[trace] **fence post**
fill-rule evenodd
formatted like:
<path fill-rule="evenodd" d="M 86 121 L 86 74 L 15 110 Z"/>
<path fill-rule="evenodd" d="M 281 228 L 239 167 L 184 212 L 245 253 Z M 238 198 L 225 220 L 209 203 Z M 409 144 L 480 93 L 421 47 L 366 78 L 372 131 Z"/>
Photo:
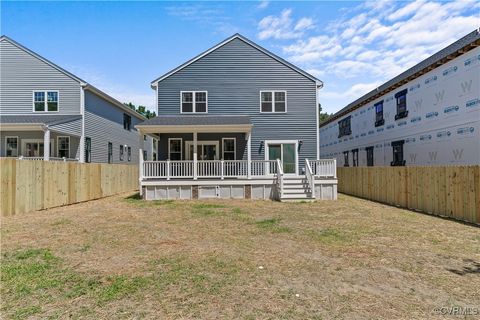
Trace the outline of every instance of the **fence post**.
<path fill-rule="evenodd" d="M 170 173 L 171 175 L 170 168 L 170 163 L 171 165 L 170 160 L 171 159 L 167 159 L 167 180 L 170 180 Z"/>
<path fill-rule="evenodd" d="M 143 155 L 143 150 L 141 149 L 139 149 L 139 193 L 141 197 L 143 194 L 142 186 L 143 174 L 143 166 L 144 162 Z"/>

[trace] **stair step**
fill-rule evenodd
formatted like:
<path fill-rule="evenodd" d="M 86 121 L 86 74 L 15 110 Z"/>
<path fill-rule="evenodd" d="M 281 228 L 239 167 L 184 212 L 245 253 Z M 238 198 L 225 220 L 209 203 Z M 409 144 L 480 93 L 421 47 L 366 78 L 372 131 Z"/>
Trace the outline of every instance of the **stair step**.
<path fill-rule="evenodd" d="M 302 193 L 304 194 L 284 194 L 281 198 L 281 200 L 296 199 L 311 199 L 311 196 L 308 194 Z"/>
<path fill-rule="evenodd" d="M 295 188 L 302 189 L 309 188 L 309 185 L 307 184 L 284 184 L 283 187 L 287 189 L 297 189 Z"/>
<path fill-rule="evenodd" d="M 284 189 L 283 192 L 284 196 L 286 194 L 309 194 L 310 192 L 305 190 L 305 189 L 301 188 L 303 189 Z"/>

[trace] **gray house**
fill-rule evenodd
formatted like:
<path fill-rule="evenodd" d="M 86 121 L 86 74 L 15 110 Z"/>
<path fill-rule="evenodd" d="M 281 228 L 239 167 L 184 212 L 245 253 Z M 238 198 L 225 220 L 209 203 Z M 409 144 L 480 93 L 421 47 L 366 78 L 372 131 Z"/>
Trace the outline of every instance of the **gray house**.
<path fill-rule="evenodd" d="M 329 164 L 330 172 L 318 159 L 318 110 L 317 91 L 324 85 L 318 79 L 240 35 L 236 34 L 153 81 L 150 86 L 156 91 L 158 117 L 146 121 L 136 126 L 141 134 L 153 134 L 159 137 L 158 150 L 158 161 L 146 161 L 141 164 L 141 189 L 147 199 L 228 197 L 297 199 L 320 198 L 333 198 L 336 193 L 335 166 Z M 315 192 L 314 184 L 323 189 Z"/>
<path fill-rule="evenodd" d="M 26 159 L 69 160 L 84 162 L 123 163 L 138 163 L 140 138 L 134 126 L 147 119 L 125 105 L 81 79 L 7 37 L 3 35 L 0 39 L 0 72 L 1 76 L 0 89 L 0 157 L 21 157 Z M 146 137 L 142 142 L 146 155 L 146 159 L 153 159 L 156 155 L 152 150 L 155 142 L 152 137 Z"/>

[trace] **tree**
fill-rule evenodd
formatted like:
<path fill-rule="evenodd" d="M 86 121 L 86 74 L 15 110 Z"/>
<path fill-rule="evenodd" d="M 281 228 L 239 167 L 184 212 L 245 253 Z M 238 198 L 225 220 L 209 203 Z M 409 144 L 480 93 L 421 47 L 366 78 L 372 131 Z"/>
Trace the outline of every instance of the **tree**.
<path fill-rule="evenodd" d="M 126 106 L 149 119 L 155 117 L 156 115 L 156 113 L 149 110 L 144 106 L 140 105 L 137 108 L 134 104 L 130 102 L 128 103 L 124 103 L 125 107 Z"/>
<path fill-rule="evenodd" d="M 318 108 L 319 106 L 319 122 L 320 124 L 326 121 L 332 117 L 333 115 L 333 113 L 331 114 L 326 113 L 328 112 L 322 112 L 322 107 L 320 103 L 319 102 Z"/>

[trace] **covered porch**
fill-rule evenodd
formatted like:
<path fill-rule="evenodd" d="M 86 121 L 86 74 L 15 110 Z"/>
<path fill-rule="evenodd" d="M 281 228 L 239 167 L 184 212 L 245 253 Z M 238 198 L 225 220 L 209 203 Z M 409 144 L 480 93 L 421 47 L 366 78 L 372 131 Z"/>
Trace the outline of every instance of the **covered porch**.
<path fill-rule="evenodd" d="M 336 199 L 336 165 L 334 159 L 322 160 L 305 160 L 305 164 L 299 164 L 298 156 L 299 142 L 292 140 L 264 140 L 260 145 L 266 148 L 263 159 L 252 159 L 252 125 L 248 116 L 163 116 L 148 120 L 136 126 L 142 138 L 145 133 L 159 136 L 157 161 L 145 161 L 140 156 L 139 174 L 140 192 L 146 200 L 159 199 L 234 198 L 293 200 L 304 199 Z"/>

